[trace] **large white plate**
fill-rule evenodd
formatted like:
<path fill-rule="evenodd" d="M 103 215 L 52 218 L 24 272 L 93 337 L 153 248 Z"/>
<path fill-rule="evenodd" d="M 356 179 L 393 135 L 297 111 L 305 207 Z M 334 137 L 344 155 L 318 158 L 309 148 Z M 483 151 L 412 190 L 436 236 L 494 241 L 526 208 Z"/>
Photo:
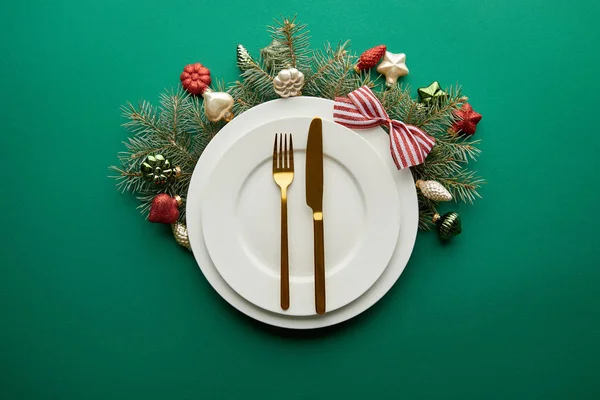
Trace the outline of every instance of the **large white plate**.
<path fill-rule="evenodd" d="M 217 165 L 207 187 L 202 215 L 203 232 L 207 248 L 215 267 L 228 284 L 245 299 L 264 309 L 289 315 L 304 316 L 315 315 L 312 211 L 305 203 L 305 178 L 306 144 L 311 117 L 293 117 L 272 121 L 251 130 L 229 148 Z M 390 172 L 375 151 L 361 136 L 338 124 L 325 120 L 323 124 L 324 178 L 324 194 L 323 198 L 327 312 L 333 311 L 350 303 L 362 295 L 376 281 L 386 268 L 396 246 L 400 223 L 398 194 Z M 272 151 L 275 132 L 292 132 L 294 140 L 295 177 L 288 191 L 290 278 L 290 308 L 284 311 L 280 306 L 280 192 L 272 177 Z"/>
<path fill-rule="evenodd" d="M 311 117 L 318 116 L 331 121 L 333 113 L 333 101 L 318 98 L 304 97 L 297 97 L 268 102 L 253 108 L 233 119 L 211 141 L 198 161 L 192 177 L 187 197 L 187 216 L 188 232 L 194 255 L 200 268 L 207 280 L 222 297 L 235 308 L 252 318 L 271 325 L 294 329 L 311 329 L 333 325 L 350 319 L 365 311 L 385 295 L 398 279 L 408 262 L 413 248 L 418 226 L 418 206 L 415 185 L 409 170 L 397 171 L 389 152 L 389 137 L 380 127 L 357 132 L 365 138 L 378 153 L 392 174 L 398 190 L 400 211 L 402 224 L 400 229 L 397 246 L 387 268 L 381 276 L 365 294 L 346 306 L 321 316 L 296 317 L 270 312 L 252 304 L 239 295 L 228 285 L 215 268 L 206 248 L 202 229 L 201 212 L 204 201 L 205 190 L 216 165 L 225 151 L 249 131 L 266 122 L 286 117 Z"/>

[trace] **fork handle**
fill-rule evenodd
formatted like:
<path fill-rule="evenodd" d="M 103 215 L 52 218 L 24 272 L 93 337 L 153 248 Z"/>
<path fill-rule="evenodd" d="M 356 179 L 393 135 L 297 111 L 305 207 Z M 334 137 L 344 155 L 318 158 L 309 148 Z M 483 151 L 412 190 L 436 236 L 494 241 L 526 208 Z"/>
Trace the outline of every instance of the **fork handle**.
<path fill-rule="evenodd" d="M 324 247 L 324 233 L 322 213 L 314 213 L 313 217 L 314 227 L 314 264 L 315 272 L 314 270 L 315 280 L 315 306 L 317 314 L 324 314 L 326 310 L 325 278 Z"/>
<path fill-rule="evenodd" d="M 281 307 L 283 310 L 287 310 L 290 304 L 289 289 L 289 268 L 288 245 L 287 203 L 287 192 L 286 188 L 282 188 L 281 191 L 281 255 L 280 278 L 280 297 Z"/>

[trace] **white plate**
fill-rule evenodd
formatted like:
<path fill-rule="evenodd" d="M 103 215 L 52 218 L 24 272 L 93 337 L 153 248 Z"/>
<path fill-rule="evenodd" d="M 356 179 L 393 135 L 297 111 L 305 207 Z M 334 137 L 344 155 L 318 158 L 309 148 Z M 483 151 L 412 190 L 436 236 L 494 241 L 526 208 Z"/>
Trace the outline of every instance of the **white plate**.
<path fill-rule="evenodd" d="M 202 226 L 207 249 L 216 268 L 228 284 L 239 294 L 251 303 L 269 311 L 298 316 L 315 315 L 312 211 L 305 203 L 305 169 L 307 136 L 312 117 L 293 117 L 269 122 L 248 132 L 228 149 L 216 167 L 207 188 L 202 214 Z M 324 120 L 323 124 L 324 182 L 323 210 L 324 220 L 327 311 L 333 311 L 350 303 L 362 295 L 376 281 L 386 268 L 396 246 L 400 223 L 398 194 L 390 172 L 375 151 L 361 136 L 338 124 Z M 284 311 L 280 306 L 280 192 L 272 177 L 272 152 L 275 132 L 293 132 L 295 175 L 288 192 L 290 279 L 290 308 Z"/>
<path fill-rule="evenodd" d="M 285 117 L 311 117 L 318 116 L 331 121 L 333 112 L 333 101 L 324 99 L 307 97 L 297 97 L 268 102 L 253 108 L 233 119 L 213 138 L 198 161 L 192 177 L 187 197 L 186 221 L 190 240 L 197 263 L 207 280 L 222 297 L 235 308 L 252 318 L 271 325 L 293 329 L 311 329 L 329 326 L 351 319 L 369 308 L 385 295 L 398 279 L 408 262 L 413 248 L 418 226 L 418 205 L 414 183 L 409 169 L 397 171 L 389 153 L 389 137 L 380 127 L 357 132 L 380 154 L 383 161 L 388 167 L 395 181 L 400 201 L 399 205 L 402 223 L 395 252 L 383 274 L 365 294 L 346 306 L 321 316 L 296 317 L 284 315 L 267 311 L 248 302 L 231 288 L 220 275 L 214 266 L 206 248 L 202 229 L 201 212 L 204 200 L 205 190 L 215 168 L 223 153 L 247 132 L 267 122 Z"/>

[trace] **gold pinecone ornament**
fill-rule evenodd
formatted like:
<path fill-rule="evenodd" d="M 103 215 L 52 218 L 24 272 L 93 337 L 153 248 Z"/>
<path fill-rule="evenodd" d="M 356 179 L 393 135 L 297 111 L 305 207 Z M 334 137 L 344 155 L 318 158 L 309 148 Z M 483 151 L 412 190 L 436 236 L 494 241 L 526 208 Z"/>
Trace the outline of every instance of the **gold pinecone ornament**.
<path fill-rule="evenodd" d="M 458 213 L 454 212 L 448 212 L 441 216 L 436 213 L 433 218 L 433 221 L 436 225 L 438 233 L 440 238 L 444 240 L 448 240 L 454 236 L 459 235 L 462 231 L 461 221 Z"/>
<path fill-rule="evenodd" d="M 171 225 L 173 234 L 175 239 L 178 244 L 186 248 L 191 251 L 191 246 L 189 240 L 187 227 L 186 227 L 185 223 L 177 222 Z"/>
<path fill-rule="evenodd" d="M 425 181 L 423 180 L 417 180 L 416 185 L 424 196 L 429 199 L 439 202 L 444 201 L 448 201 L 452 200 L 452 195 L 443 185 L 436 181 L 432 180 Z"/>

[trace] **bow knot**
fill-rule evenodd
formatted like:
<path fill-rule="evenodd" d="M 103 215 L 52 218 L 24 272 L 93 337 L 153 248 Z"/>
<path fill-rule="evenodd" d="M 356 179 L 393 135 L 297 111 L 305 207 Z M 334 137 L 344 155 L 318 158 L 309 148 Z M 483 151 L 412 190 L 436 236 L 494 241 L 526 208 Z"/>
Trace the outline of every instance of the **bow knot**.
<path fill-rule="evenodd" d="M 398 120 L 392 120 L 383 107 L 381 103 L 366 85 L 348 94 L 348 97 L 339 97 L 335 99 L 334 112 L 333 117 L 335 122 L 352 129 L 367 129 L 385 124 L 389 125 L 390 147 L 392 157 L 398 169 L 409 167 L 423 163 L 425 159 L 435 144 L 435 139 L 417 127 Z"/>

